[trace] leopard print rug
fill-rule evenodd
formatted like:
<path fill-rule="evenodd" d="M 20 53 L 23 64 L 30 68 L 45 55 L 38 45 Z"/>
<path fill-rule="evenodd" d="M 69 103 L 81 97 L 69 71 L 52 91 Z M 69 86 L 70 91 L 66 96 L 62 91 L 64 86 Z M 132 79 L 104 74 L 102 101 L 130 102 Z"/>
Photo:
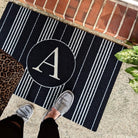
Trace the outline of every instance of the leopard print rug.
<path fill-rule="evenodd" d="M 5 51 L 0 50 L 0 116 L 7 105 L 9 100 L 13 93 L 23 74 L 24 70 L 22 65 L 19 63 L 12 57 L 4 52 Z"/>

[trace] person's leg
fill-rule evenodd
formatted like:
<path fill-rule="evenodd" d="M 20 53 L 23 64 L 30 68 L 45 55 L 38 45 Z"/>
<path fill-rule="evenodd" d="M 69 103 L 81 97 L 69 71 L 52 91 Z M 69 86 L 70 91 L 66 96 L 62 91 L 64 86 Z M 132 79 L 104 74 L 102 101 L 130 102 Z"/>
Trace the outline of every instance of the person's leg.
<path fill-rule="evenodd" d="M 22 138 L 23 136 L 23 130 L 24 122 L 22 118 L 16 115 L 12 115 L 11 117 L 7 117 L 6 119 L 0 121 L 0 135 L 4 137 L 2 138 Z"/>
<path fill-rule="evenodd" d="M 58 118 L 66 113 L 70 108 L 73 102 L 74 98 L 74 96 L 72 92 L 68 90 L 64 92 L 63 92 L 54 103 L 52 107 L 49 112 L 45 114 L 43 122 L 41 123 L 40 130 L 38 136 L 38 138 L 59 138 L 59 135 L 58 126 L 55 121 Z"/>
<path fill-rule="evenodd" d="M 33 112 L 33 108 L 32 105 L 28 105 L 30 104 L 22 106 L 16 111 L 16 115 L 12 115 L 11 117 L 7 117 L 7 118 L 0 121 L 0 128 L 1 134 L 0 132 L 1 137 L 6 138 L 23 138 L 23 131 L 24 121 L 27 121 L 31 116 Z"/>
<path fill-rule="evenodd" d="M 42 123 L 41 124 L 39 133 L 38 138 L 59 138 L 59 135 L 58 126 L 55 121 L 55 119 L 57 119 L 60 114 L 61 113 L 56 110 L 57 109 L 52 108 L 50 112 L 46 115 Z"/>

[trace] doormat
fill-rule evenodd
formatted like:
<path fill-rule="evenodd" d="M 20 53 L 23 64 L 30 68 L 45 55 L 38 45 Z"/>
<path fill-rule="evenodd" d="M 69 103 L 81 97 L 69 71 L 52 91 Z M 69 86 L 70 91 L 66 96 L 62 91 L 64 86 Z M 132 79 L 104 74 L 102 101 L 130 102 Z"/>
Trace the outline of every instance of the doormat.
<path fill-rule="evenodd" d="M 117 44 L 84 31 L 68 25 L 63 23 L 59 21 L 35 12 L 10 2 L 7 6 L 5 11 L 1 19 L 0 30 L 0 48 L 12 56 L 20 62 L 21 62 L 24 67 L 25 71 L 23 76 L 18 85 L 15 91 L 15 94 L 21 97 L 37 104 L 47 109 L 51 107 L 54 101 L 63 91 L 68 89 L 74 92 L 75 97 L 74 102 L 69 112 L 63 116 L 91 130 L 96 131 L 115 81 L 121 65 L 121 62 L 117 61 L 113 55 L 124 48 Z"/>

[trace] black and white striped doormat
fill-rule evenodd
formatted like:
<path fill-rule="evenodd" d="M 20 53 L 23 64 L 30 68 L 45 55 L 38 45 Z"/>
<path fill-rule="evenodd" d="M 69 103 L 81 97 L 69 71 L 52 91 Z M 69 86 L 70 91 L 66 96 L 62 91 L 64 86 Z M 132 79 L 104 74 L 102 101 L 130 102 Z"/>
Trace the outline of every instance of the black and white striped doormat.
<path fill-rule="evenodd" d="M 48 109 L 59 95 L 59 94 L 68 89 L 74 92 L 75 98 L 72 108 L 69 111 L 65 116 L 67 118 L 94 131 L 96 131 L 113 86 L 120 68 L 121 63 L 116 60 L 114 54 L 122 49 L 122 46 L 102 38 L 96 36 L 71 26 L 65 24 L 61 22 L 51 18 L 32 11 L 26 8 L 17 5 L 13 3 L 9 3 L 1 19 L 0 30 L 0 48 L 23 64 L 25 70 L 24 74 L 17 87 L 15 91 L 15 94 Z"/>

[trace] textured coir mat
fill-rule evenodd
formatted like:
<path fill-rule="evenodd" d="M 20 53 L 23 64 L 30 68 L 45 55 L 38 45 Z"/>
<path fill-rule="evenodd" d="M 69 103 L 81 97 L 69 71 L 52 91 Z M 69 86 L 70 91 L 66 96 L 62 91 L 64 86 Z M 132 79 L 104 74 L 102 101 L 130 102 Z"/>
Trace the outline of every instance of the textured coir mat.
<path fill-rule="evenodd" d="M 74 102 L 72 107 L 67 114 L 63 115 L 67 118 L 89 129 L 96 131 L 113 86 L 120 68 L 121 63 L 116 60 L 114 54 L 122 49 L 122 46 L 107 40 L 73 27 L 51 18 L 32 11 L 26 8 L 17 5 L 12 3 L 9 3 L 1 19 L 0 32 L 0 48 L 6 52 L 11 55 L 16 59 L 24 65 L 25 71 L 23 76 L 20 82 L 15 91 L 15 94 L 48 109 L 59 95 L 59 94 L 68 89 L 74 92 L 75 98 Z"/>

